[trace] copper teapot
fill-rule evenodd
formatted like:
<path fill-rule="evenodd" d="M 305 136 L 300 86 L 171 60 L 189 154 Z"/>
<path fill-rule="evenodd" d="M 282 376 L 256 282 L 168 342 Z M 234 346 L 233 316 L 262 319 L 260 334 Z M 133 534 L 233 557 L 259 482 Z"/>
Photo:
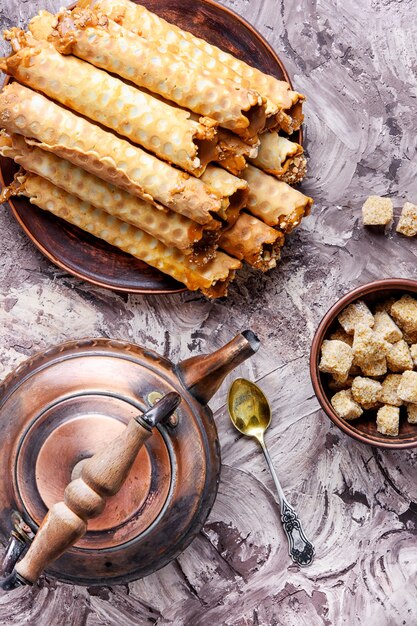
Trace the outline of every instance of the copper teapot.
<path fill-rule="evenodd" d="M 184 550 L 204 524 L 216 497 L 220 471 L 220 451 L 216 427 L 207 403 L 230 371 L 258 350 L 259 341 L 252 331 L 244 331 L 217 352 L 188 359 L 176 365 L 156 353 L 133 344 L 105 339 L 84 340 L 62 344 L 32 358 L 17 368 L 0 386 L 0 490 L 0 525 L 9 540 L 3 563 L 2 589 L 9 590 L 25 584 L 34 584 L 42 572 L 68 583 L 90 585 L 123 583 L 143 577 L 162 567 Z"/>

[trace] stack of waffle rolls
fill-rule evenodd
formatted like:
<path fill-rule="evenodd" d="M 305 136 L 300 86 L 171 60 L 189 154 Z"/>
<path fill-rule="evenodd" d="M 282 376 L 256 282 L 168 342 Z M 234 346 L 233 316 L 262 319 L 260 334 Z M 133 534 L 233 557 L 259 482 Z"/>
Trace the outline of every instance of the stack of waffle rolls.
<path fill-rule="evenodd" d="M 266 101 L 257 91 L 236 86 L 231 80 L 223 80 L 214 73 L 206 71 L 186 62 L 168 50 L 164 43 L 156 43 L 138 36 L 109 19 L 100 11 L 76 8 L 71 11 L 63 10 L 58 14 L 51 32 L 49 15 L 44 15 L 33 19 L 29 28 L 36 38 L 49 38 L 61 53 L 74 55 L 96 66 L 118 75 L 134 84 L 175 102 L 180 106 L 199 114 L 213 118 L 221 125 L 250 141 L 256 139 L 259 132 L 264 130 L 266 122 Z"/>
<path fill-rule="evenodd" d="M 26 195 L 30 202 L 101 238 L 212 298 L 224 295 L 242 260 L 264 272 L 276 265 L 286 235 L 308 214 L 313 201 L 287 184 L 301 181 L 306 169 L 302 147 L 279 133 L 300 127 L 302 97 L 285 82 L 267 76 L 127 0 L 99 0 L 93 8 L 83 0 L 74 10 L 62 10 L 55 16 L 42 10 L 31 22 L 29 33 L 13 27 L 4 34 L 13 47 L 10 56 L 0 60 L 0 68 L 15 79 L 0 92 L 0 155 L 14 159 L 21 169 L 8 193 Z"/>
<path fill-rule="evenodd" d="M 278 80 L 272 76 L 267 75 L 231 55 L 201 39 L 167 22 L 144 7 L 127 0 L 81 0 L 77 5 L 86 7 L 93 3 L 97 10 L 101 11 L 114 21 L 134 33 L 156 43 L 163 40 L 170 52 L 199 68 L 212 72 L 225 79 L 231 80 L 241 87 L 250 88 L 259 92 L 266 98 L 270 109 L 277 117 L 277 123 L 289 134 L 300 128 L 303 119 L 301 111 L 301 105 L 305 97 L 292 90 L 287 82 Z"/>
<path fill-rule="evenodd" d="M 186 285 L 192 290 L 199 290 L 209 297 L 220 297 L 226 294 L 228 285 L 241 265 L 239 261 L 221 252 L 210 262 L 202 267 L 189 262 L 179 249 L 169 247 L 143 231 L 101 210 L 56 186 L 45 179 L 33 174 L 17 175 L 16 191 L 28 197 L 33 204 L 96 236 L 160 270 Z"/>
<path fill-rule="evenodd" d="M 88 118 L 95 121 L 142 146 L 162 159 L 170 162 L 195 175 L 200 176 L 209 162 L 216 159 L 218 138 L 215 121 L 209 118 L 201 118 L 197 121 L 192 120 L 189 112 L 174 107 L 117 79 L 106 72 L 76 58 L 62 55 L 48 42 L 38 41 L 28 34 L 15 28 L 5 32 L 13 47 L 14 54 L 2 61 L 1 68 L 20 82 L 40 92 Z"/>
<path fill-rule="evenodd" d="M 40 41 L 49 40 L 60 52 L 73 54 L 96 66 L 117 74 L 158 97 L 206 116 L 210 121 L 234 132 L 235 140 L 225 141 L 224 134 L 219 133 L 224 147 L 232 141 L 234 152 L 243 155 L 237 168 L 229 151 L 218 150 L 212 159 L 218 160 L 232 173 L 239 175 L 245 166 L 247 158 L 256 156 L 250 148 L 259 147 L 263 132 L 277 127 L 289 134 L 300 128 L 303 117 L 301 111 L 304 96 L 291 90 L 288 83 L 268 76 L 186 32 L 168 23 L 130 0 L 110 0 L 111 12 L 124 26 L 119 25 L 101 12 L 101 3 L 96 3 L 96 10 L 75 8 L 71 11 L 63 10 L 55 16 L 43 10 L 31 20 L 29 27 L 33 37 Z M 296 144 L 296 151 L 289 143 L 280 145 L 281 167 L 270 172 L 284 180 L 288 170 L 292 174 L 288 181 L 292 184 L 301 181 L 305 173 L 305 160 L 302 155 L 302 148 Z M 265 105 L 265 120 L 259 101 L 246 118 L 238 108 L 240 99 L 255 93 L 260 83 L 275 98 L 273 103 L 264 92 L 261 97 Z M 230 67 L 232 58 L 246 76 L 253 72 L 252 83 Z M 131 12 L 138 13 L 140 28 L 134 29 Z M 223 89 L 213 88 L 213 75 L 221 84 Z M 123 5 L 130 17 L 125 20 L 120 17 Z M 227 63 L 220 62 L 217 57 L 226 55 Z M 182 32 L 181 40 L 174 45 L 172 39 L 177 40 Z M 240 144 L 236 145 L 236 134 L 241 138 Z M 157 32 L 168 39 L 157 39 Z M 205 160 L 214 154 L 209 150 Z M 202 41 L 207 48 L 202 53 Z M 226 114 L 221 107 L 230 109 Z M 226 86 L 230 94 L 224 94 Z M 89 3 L 80 1 L 77 5 Z"/>
<path fill-rule="evenodd" d="M 216 194 L 201 180 L 172 167 L 141 149 L 62 107 L 41 95 L 15 82 L 6 86 L 0 95 L 1 123 L 3 128 L 10 133 L 18 133 L 32 139 L 40 147 L 72 162 L 138 196 L 155 204 L 159 203 L 200 223 L 215 228 L 219 223 L 216 217 L 226 218 L 229 201 L 226 196 L 220 197 Z"/>
<path fill-rule="evenodd" d="M 155 206 L 92 174 L 62 158 L 27 143 L 27 139 L 20 135 L 7 136 L 4 132 L 0 139 L 0 155 L 11 158 L 25 170 L 42 177 L 70 194 L 76 195 L 83 201 L 91 204 L 159 239 L 163 243 L 170 247 L 177 247 L 186 256 L 191 255 L 194 262 L 202 265 L 214 257 L 221 231 L 206 231 L 203 226 L 179 214 L 160 206 L 156 211 Z"/>

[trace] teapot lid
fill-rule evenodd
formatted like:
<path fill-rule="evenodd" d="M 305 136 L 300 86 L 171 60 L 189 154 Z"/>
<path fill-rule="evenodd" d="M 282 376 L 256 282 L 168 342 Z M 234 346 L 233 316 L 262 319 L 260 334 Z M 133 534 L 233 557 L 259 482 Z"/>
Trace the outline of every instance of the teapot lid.
<path fill-rule="evenodd" d="M 144 411 L 160 397 L 171 391 L 180 392 L 183 401 L 168 423 L 158 426 L 139 453 L 126 481 L 119 493 L 110 499 L 103 513 L 90 521 L 86 535 L 49 567 L 46 573 L 66 582 L 90 585 L 126 582 L 149 574 L 165 565 L 187 546 L 203 524 L 213 504 L 219 482 L 220 454 L 216 428 L 210 410 L 198 402 L 184 387 L 171 362 L 154 352 L 129 343 L 106 339 L 91 339 L 62 344 L 35 356 L 22 364 L 5 380 L 0 389 L 0 464 L 2 485 L 0 489 L 0 522 L 3 533 L 8 536 L 12 528 L 13 511 L 17 511 L 35 533 L 50 506 L 61 499 L 68 483 L 79 474 L 84 461 L 117 437 L 130 419 L 140 411 Z"/>

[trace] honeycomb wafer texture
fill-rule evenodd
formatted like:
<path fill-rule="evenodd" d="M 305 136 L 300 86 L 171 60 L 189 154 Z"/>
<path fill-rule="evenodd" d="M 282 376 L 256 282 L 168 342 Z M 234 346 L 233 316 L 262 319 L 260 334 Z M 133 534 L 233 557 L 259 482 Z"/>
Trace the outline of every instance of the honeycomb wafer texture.
<path fill-rule="evenodd" d="M 107 18 L 104 14 L 76 8 L 72 11 L 62 10 L 57 17 L 58 21 L 49 38 L 59 51 L 66 54 L 73 54 L 101 68 L 118 75 L 150 91 L 175 102 L 182 107 L 211 118 L 246 139 L 252 139 L 265 128 L 266 118 L 266 109 L 265 100 L 256 91 L 237 86 L 233 81 L 220 78 L 213 74 L 189 64 L 169 51 L 163 41 L 153 42 L 138 36 Z M 30 27 L 33 33 L 46 30 L 35 21 L 44 20 L 43 14 L 32 20 Z"/>
<path fill-rule="evenodd" d="M 102 210 L 156 237 L 166 245 L 181 249 L 185 255 L 197 256 L 196 261 L 207 261 L 215 255 L 216 242 L 221 234 L 217 233 L 215 239 L 211 237 L 209 245 L 204 246 L 204 227 L 181 215 L 161 207 L 157 208 L 151 204 L 111 184 L 104 181 L 67 161 L 33 146 L 28 146 L 23 136 L 15 135 L 11 137 L 3 136 L 0 140 L 0 154 L 13 159 L 26 170 L 41 176 L 57 186 Z"/>
<path fill-rule="evenodd" d="M 210 127 L 191 120 L 188 112 L 169 105 L 129 85 L 99 69 L 74 57 L 59 54 L 54 47 L 46 42 L 38 42 L 29 36 L 25 36 L 27 44 L 2 62 L 5 71 L 15 77 L 22 83 L 52 98 L 75 111 L 113 130 L 157 155 L 164 160 L 175 164 L 196 175 L 200 175 L 209 161 L 217 156 L 215 123 Z M 16 41 L 16 34 L 11 33 L 12 41 Z M 18 46 L 25 37 L 20 36 Z"/>
<path fill-rule="evenodd" d="M 278 180 L 274 177 L 269 175 L 252 165 L 248 165 L 242 176 L 249 185 L 249 193 L 247 205 L 247 209 L 255 216 L 262 220 L 270 226 L 278 228 L 284 232 L 289 233 L 300 223 L 302 218 L 309 214 L 313 202 L 312 199 L 306 196 L 286 183 Z"/>
<path fill-rule="evenodd" d="M 183 283 L 191 290 L 200 290 L 209 297 L 218 297 L 226 295 L 228 285 L 234 277 L 235 272 L 241 265 L 239 261 L 221 252 L 217 254 L 215 259 L 202 268 L 190 263 L 178 249 L 165 246 L 162 242 L 142 231 L 100 210 L 57 187 L 45 179 L 35 175 L 29 174 L 22 177 L 20 184 L 20 193 L 29 197 L 31 203 L 59 217 L 143 261 Z"/>
<path fill-rule="evenodd" d="M 157 41 L 166 41 L 169 48 L 173 53 L 193 62 L 196 66 L 205 67 L 220 76 L 233 80 L 238 84 L 248 86 L 262 94 L 272 103 L 278 106 L 281 112 L 278 118 L 281 127 L 289 134 L 300 127 L 302 120 L 301 106 L 304 99 L 302 95 L 292 90 L 286 81 L 281 81 L 252 67 L 228 53 L 162 19 L 142 6 L 126 0 L 98 0 L 95 5 L 117 22 L 133 32 L 139 34 L 143 37 Z"/>
<path fill-rule="evenodd" d="M 216 195 L 200 180 L 176 169 L 128 142 L 123 140 L 52 102 L 43 96 L 17 83 L 13 83 L 6 86 L 0 94 L 0 125 L 11 134 L 16 133 L 34 139 L 40 147 L 72 162 L 105 180 L 123 188 L 133 194 L 153 203 L 158 202 L 202 224 L 213 223 L 212 213 L 221 212 L 228 200 L 223 201 Z"/>

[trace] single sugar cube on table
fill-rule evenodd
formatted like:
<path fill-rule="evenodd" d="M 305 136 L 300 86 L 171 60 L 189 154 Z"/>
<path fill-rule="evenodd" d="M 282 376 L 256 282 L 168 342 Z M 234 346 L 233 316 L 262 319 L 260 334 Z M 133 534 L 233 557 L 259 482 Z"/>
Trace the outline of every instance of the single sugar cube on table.
<path fill-rule="evenodd" d="M 382 434 L 392 436 L 397 436 L 399 433 L 399 425 L 400 409 L 397 407 L 385 405 L 379 409 L 377 413 L 377 430 Z"/>
<path fill-rule="evenodd" d="M 373 328 L 374 324 L 374 317 L 364 301 L 358 301 L 351 304 L 342 311 L 339 315 L 338 320 L 345 332 L 350 335 L 354 334 L 355 327 L 359 324 L 363 324 Z"/>
<path fill-rule="evenodd" d="M 354 332 L 354 338 L 352 348 L 354 363 L 362 368 L 363 364 L 367 365 L 373 361 L 381 360 L 385 356 L 387 349 L 390 345 L 377 334 L 367 325 L 361 323 L 356 326 Z"/>
<path fill-rule="evenodd" d="M 321 358 L 319 366 L 319 370 L 322 372 L 332 374 L 340 380 L 344 378 L 347 379 L 353 359 L 352 350 L 348 344 L 338 340 L 324 340 L 321 347 Z"/>
<path fill-rule="evenodd" d="M 376 312 L 374 316 L 375 322 L 373 329 L 373 331 L 381 336 L 382 338 L 390 343 L 394 343 L 401 340 L 403 337 L 402 331 L 400 329 L 387 312 L 383 311 L 379 311 L 381 312 Z"/>
<path fill-rule="evenodd" d="M 353 381 L 351 389 L 353 398 L 360 406 L 366 410 L 376 408 L 380 403 L 380 396 L 382 389 L 381 383 L 372 379 L 358 376 Z"/>
<path fill-rule="evenodd" d="M 403 403 L 402 399 L 398 395 L 398 388 L 401 381 L 402 376 L 399 374 L 389 374 L 382 382 L 382 389 L 380 393 L 380 401 L 384 404 L 400 407 Z"/>
<path fill-rule="evenodd" d="M 417 404 L 417 372 L 413 371 L 406 371 L 402 374 L 400 383 L 398 387 L 398 395 L 403 401 L 415 404 Z"/>
<path fill-rule="evenodd" d="M 407 419 L 409 423 L 413 424 L 417 424 L 417 405 L 415 404 L 408 404 L 407 407 Z"/>
<path fill-rule="evenodd" d="M 396 231 L 408 237 L 414 237 L 417 233 L 417 205 L 407 202 L 403 206 L 399 221 L 396 228 Z"/>
<path fill-rule="evenodd" d="M 417 333 L 417 301 L 412 297 L 408 295 L 404 295 L 391 306 L 391 315 L 402 331 L 408 334 Z"/>
<path fill-rule="evenodd" d="M 336 414 L 341 418 L 345 419 L 349 421 L 359 418 L 363 413 L 361 406 L 353 399 L 351 389 L 340 391 L 334 395 L 331 399 L 331 403 Z"/>
<path fill-rule="evenodd" d="M 362 212 L 363 224 L 366 226 L 387 226 L 393 221 L 393 204 L 391 199 L 377 196 L 369 196 L 363 205 Z"/>
<path fill-rule="evenodd" d="M 403 372 L 407 370 L 412 370 L 414 365 L 413 362 L 408 344 L 403 340 L 401 340 L 393 344 L 388 344 L 390 345 L 386 356 L 388 368 L 393 372 Z"/>
<path fill-rule="evenodd" d="M 410 347 L 410 351 L 411 357 L 413 361 L 414 366 L 417 366 L 417 344 L 412 344 Z"/>

